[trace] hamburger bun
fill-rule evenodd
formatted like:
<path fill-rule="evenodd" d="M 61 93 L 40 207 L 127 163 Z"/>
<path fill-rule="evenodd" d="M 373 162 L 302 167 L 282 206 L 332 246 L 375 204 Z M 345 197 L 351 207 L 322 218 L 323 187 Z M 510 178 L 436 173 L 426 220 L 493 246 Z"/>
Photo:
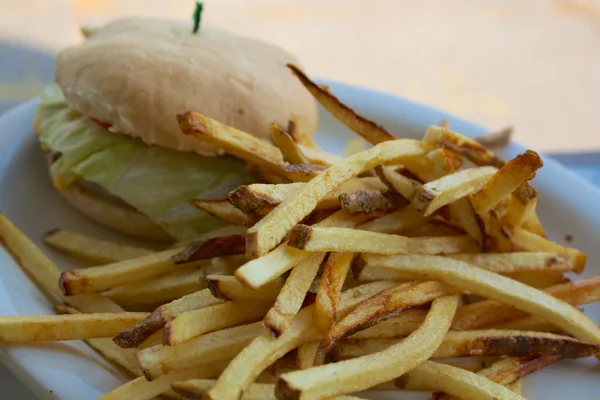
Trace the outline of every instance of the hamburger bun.
<path fill-rule="evenodd" d="M 313 134 L 317 126 L 317 109 L 315 101 L 286 67 L 287 63 L 299 64 L 296 58 L 278 47 L 256 40 L 241 37 L 225 31 L 203 26 L 197 34 L 192 34 L 191 26 L 188 22 L 138 18 L 118 20 L 88 32 L 89 36 L 82 44 L 65 49 L 57 56 L 56 79 L 62 89 L 70 107 L 109 126 L 112 132 L 138 137 L 146 143 L 182 151 L 194 151 L 206 155 L 219 154 L 217 149 L 181 134 L 176 121 L 176 115 L 189 110 L 194 111 L 262 138 L 270 138 L 269 123 L 287 126 L 290 120 L 295 122 L 308 134 Z"/>

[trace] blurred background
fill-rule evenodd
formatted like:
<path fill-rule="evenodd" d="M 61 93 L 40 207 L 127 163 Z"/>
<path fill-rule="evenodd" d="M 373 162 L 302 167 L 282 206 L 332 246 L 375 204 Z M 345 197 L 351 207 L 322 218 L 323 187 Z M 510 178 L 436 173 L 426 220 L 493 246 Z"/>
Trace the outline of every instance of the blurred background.
<path fill-rule="evenodd" d="M 202 22 L 277 43 L 299 56 L 308 72 L 314 76 L 328 78 L 389 92 L 437 107 L 495 130 L 508 125 L 515 126 L 516 140 L 535 149 L 551 152 L 568 152 L 600 149 L 600 135 L 595 132 L 600 124 L 600 114 L 597 110 L 600 91 L 600 1 L 572 0 L 450 0 L 206 0 Z M 53 55 L 64 47 L 82 41 L 78 28 L 84 24 L 99 24 L 113 18 L 134 15 L 174 17 L 191 20 L 194 4 L 191 0 L 155 0 L 133 1 L 101 0 L 2 0 L 0 8 L 0 112 L 38 93 L 44 83 L 53 78 Z"/>

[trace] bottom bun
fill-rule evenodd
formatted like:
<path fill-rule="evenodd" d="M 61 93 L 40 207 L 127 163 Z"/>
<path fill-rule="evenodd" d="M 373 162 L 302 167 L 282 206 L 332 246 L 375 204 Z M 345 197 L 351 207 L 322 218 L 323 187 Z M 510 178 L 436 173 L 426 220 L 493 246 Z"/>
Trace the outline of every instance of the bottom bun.
<path fill-rule="evenodd" d="M 89 218 L 106 227 L 126 234 L 145 239 L 166 242 L 172 242 L 174 239 L 165 231 L 148 217 L 129 206 L 125 204 L 117 203 L 96 195 L 90 191 L 74 183 L 65 190 L 58 192 L 80 212 Z"/>

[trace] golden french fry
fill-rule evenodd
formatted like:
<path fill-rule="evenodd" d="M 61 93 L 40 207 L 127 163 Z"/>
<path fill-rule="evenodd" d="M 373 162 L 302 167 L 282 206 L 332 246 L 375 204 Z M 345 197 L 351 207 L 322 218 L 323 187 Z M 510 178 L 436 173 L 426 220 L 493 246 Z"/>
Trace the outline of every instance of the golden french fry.
<path fill-rule="evenodd" d="M 275 143 L 282 153 L 284 160 L 292 164 L 310 164 L 309 160 L 304 155 L 294 140 L 293 137 L 275 124 L 271 122 L 270 126 L 271 134 Z"/>
<path fill-rule="evenodd" d="M 578 250 L 562 246 L 557 243 L 550 241 L 537 234 L 521 228 L 517 228 L 512 231 L 512 238 L 517 246 L 526 251 L 546 251 L 555 252 L 567 255 L 571 260 L 574 266 L 574 272 L 579 273 L 584 271 L 587 255 Z"/>
<path fill-rule="evenodd" d="M 172 257 L 180 253 L 182 249 L 174 249 L 160 252 L 134 259 L 108 264 L 102 266 L 78 269 L 63 272 L 60 276 L 60 287 L 65 294 L 70 295 L 92 292 L 96 292 L 120 286 L 126 285 L 153 278 L 182 269 L 187 269 L 201 265 L 202 261 L 185 264 L 176 264 Z"/>
<path fill-rule="evenodd" d="M 321 165 L 313 164 L 291 164 L 284 167 L 283 170 L 284 175 L 292 181 L 295 182 L 307 182 L 309 181 L 327 168 L 327 167 Z"/>
<path fill-rule="evenodd" d="M 543 162 L 537 153 L 527 150 L 525 153 L 521 154 L 510 160 L 499 170 L 489 180 L 482 188 L 471 196 L 471 200 L 474 208 L 477 214 L 482 214 L 490 210 L 507 197 L 523 183 L 535 177 L 536 171 L 543 166 Z"/>
<path fill-rule="evenodd" d="M 206 281 L 207 285 L 214 297 L 227 301 L 247 299 L 252 300 L 275 300 L 282 289 L 283 284 L 278 281 L 272 281 L 257 289 L 252 289 L 245 286 L 234 276 L 220 275 L 206 275 Z"/>
<path fill-rule="evenodd" d="M 358 225 L 356 229 L 364 230 L 383 233 L 392 233 L 399 234 L 409 230 L 427 222 L 428 219 L 421 216 L 413 207 L 409 205 L 401 209 L 359 225 Z"/>
<path fill-rule="evenodd" d="M 180 344 L 173 346 L 158 345 L 141 350 L 137 354 L 137 359 L 147 380 L 153 380 L 170 371 L 177 371 L 200 367 L 205 364 L 230 360 L 236 355 L 252 340 L 264 332 L 264 328 L 260 322 L 229 328 L 205 334 Z"/>
<path fill-rule="evenodd" d="M 301 344 L 314 341 L 319 339 L 319 334 L 312 325 L 312 318 L 313 308 L 310 306 L 303 309 L 297 314 L 289 328 L 278 338 L 274 338 L 270 333 L 266 332 L 256 338 L 234 358 L 220 376 L 215 384 L 205 396 L 208 400 L 237 400 L 243 391 L 270 365 Z M 393 282 L 380 281 L 375 283 L 363 285 L 343 292 L 340 307 L 340 312 L 347 311 L 374 294 L 393 286 Z"/>
<path fill-rule="evenodd" d="M 115 343 L 121 347 L 126 348 L 137 347 L 154 333 L 162 328 L 170 321 L 179 315 L 190 311 L 207 307 L 218 304 L 222 304 L 223 300 L 213 297 L 209 289 L 205 289 L 182 297 L 159 307 L 143 320 L 131 328 L 122 330 L 113 339 Z"/>
<path fill-rule="evenodd" d="M 374 169 L 383 183 L 391 190 L 401 195 L 409 201 L 413 200 L 418 190 L 422 185 L 418 181 L 405 176 L 395 171 L 393 167 L 379 166 Z"/>
<path fill-rule="evenodd" d="M 194 242 L 189 244 L 179 253 L 172 257 L 172 261 L 176 264 L 187 264 L 192 262 L 204 260 L 218 257 L 245 254 L 245 237 L 242 235 L 230 235 L 228 236 L 222 236 Z"/>
<path fill-rule="evenodd" d="M 351 335 L 348 339 L 361 339 L 384 338 L 395 338 L 409 335 L 422 324 L 427 313 L 427 310 L 419 309 L 410 309 L 401 312 L 398 315 L 388 319 L 380 321 L 374 325 Z"/>
<path fill-rule="evenodd" d="M 52 247 L 72 255 L 101 264 L 111 263 L 146 256 L 155 252 L 142 248 L 129 246 L 118 243 L 102 240 L 90 237 L 77 233 L 59 229 L 55 229 L 45 234 L 43 238 L 45 243 Z"/>
<path fill-rule="evenodd" d="M 531 272 L 529 271 L 522 272 L 518 272 L 503 274 L 508 277 L 530 286 L 540 289 L 544 289 L 558 284 L 567 283 L 571 280 L 560 273 L 549 273 L 541 274 L 536 271 Z"/>
<path fill-rule="evenodd" d="M 512 400 L 525 400 L 523 397 L 513 392 L 507 388 L 481 375 L 446 364 L 429 361 L 425 361 L 408 373 L 411 385 L 418 386 L 435 386 L 435 389 L 463 398 L 487 400 L 495 400 L 499 399 Z M 438 400 L 442 399 L 437 392 L 432 399 Z M 405 378 L 400 378 L 404 382 Z"/>
<path fill-rule="evenodd" d="M 167 275 L 133 284 L 118 287 L 102 292 L 102 295 L 109 298 L 120 305 L 124 306 L 141 305 L 155 305 L 174 300 L 196 292 L 205 288 L 206 284 L 203 278 L 203 271 L 195 269 L 191 269 L 177 272 L 171 275 Z"/>
<path fill-rule="evenodd" d="M 486 213 L 479 216 L 483 224 L 483 250 L 487 252 L 497 252 L 501 253 L 506 252 L 512 252 L 518 250 L 518 247 L 514 243 L 512 231 L 503 226 L 499 216 L 495 210 L 491 210 Z"/>
<path fill-rule="evenodd" d="M 173 372 L 162 376 L 155 380 L 149 381 L 142 377 L 137 378 L 98 398 L 97 400 L 121 400 L 125 399 L 150 400 L 170 390 L 172 383 L 197 378 L 214 378 L 222 371 L 226 364 L 224 363 L 214 363 L 205 365 L 199 368 L 189 370 Z"/>
<path fill-rule="evenodd" d="M 276 386 L 276 395 L 281 398 L 298 399 L 315 399 L 359 391 L 393 379 L 402 375 L 429 358 L 442 341 L 449 327 L 458 303 L 458 297 L 454 296 L 436 298 L 422 326 L 404 340 L 382 352 L 377 353 L 354 359 L 284 374 L 279 379 Z"/>
<path fill-rule="evenodd" d="M 246 243 L 247 247 L 247 255 L 251 258 L 256 258 L 265 255 L 283 239 L 295 224 L 299 222 L 317 207 L 320 200 L 344 182 L 366 170 L 387 162 L 400 162 L 405 159 L 421 155 L 426 152 L 426 147 L 418 141 L 401 139 L 388 142 L 384 142 L 369 149 L 351 156 L 328 168 L 327 173 L 320 174 L 304 185 L 293 198 L 287 199 L 281 203 L 270 213 L 247 231 Z"/>
<path fill-rule="evenodd" d="M 111 337 L 121 330 L 134 325 L 146 317 L 148 313 L 130 312 L 122 312 L 118 313 L 106 313 L 38 316 L 0 316 L 0 341 L 9 342 L 36 342 L 70 340 Z"/>
<path fill-rule="evenodd" d="M 309 252 L 325 252 L 329 251 L 386 254 L 412 254 L 442 254 L 468 252 L 474 250 L 474 244 L 468 236 L 418 237 L 411 238 L 403 236 L 343 228 L 331 228 L 313 227 L 305 225 L 297 225 L 291 232 L 288 239 L 288 245 Z"/>
<path fill-rule="evenodd" d="M 578 310 L 567 303 L 538 290 L 498 274 L 471 265 L 460 261 L 437 256 L 421 255 L 412 255 L 412 261 L 404 260 L 400 266 L 391 258 L 387 258 L 383 256 L 368 255 L 364 257 L 382 266 L 396 268 L 404 272 L 409 272 L 422 279 L 438 279 L 445 283 L 472 293 L 484 296 L 490 299 L 499 301 L 535 315 L 545 318 L 579 339 L 592 343 L 600 343 L 600 329 L 598 325 Z"/>
<path fill-rule="evenodd" d="M 477 191 L 496 173 L 497 169 L 493 167 L 480 167 L 466 169 L 456 173 L 448 175 L 425 184 L 421 186 L 415 195 L 413 202 L 415 208 L 425 216 L 427 216 L 444 206 L 452 203 Z"/>
<path fill-rule="evenodd" d="M 367 144 L 364 139 L 360 138 L 353 138 L 349 140 L 348 140 L 346 144 L 346 146 L 343 152 L 343 156 L 345 157 L 350 156 L 364 150 Z"/>
<path fill-rule="evenodd" d="M 484 237 L 484 227 L 480 218 L 476 215 L 469 199 L 467 198 L 462 198 L 448 205 L 448 207 L 452 220 L 456 221 L 465 232 L 470 237 L 477 243 L 479 248 L 482 248 Z"/>
<path fill-rule="evenodd" d="M 445 128 L 433 125 L 428 127 L 424 136 L 423 141 L 433 146 L 440 148 L 447 149 L 462 156 L 478 166 L 486 166 L 491 165 L 500 169 L 505 163 L 492 152 L 476 141 Z"/>
<path fill-rule="evenodd" d="M 296 183 L 279 184 L 275 185 L 269 184 L 259 184 L 243 185 L 229 193 L 228 200 L 237 208 L 246 214 L 251 215 L 255 214 L 264 215 L 268 214 L 273 208 L 288 198 L 295 196 L 298 191 L 306 184 L 302 182 L 294 182 Z M 348 192 L 354 192 L 360 190 L 376 190 L 385 191 L 386 187 L 378 178 L 370 177 L 349 179 L 336 189 L 324 197 L 318 204 L 317 209 L 334 209 L 340 207 L 339 198 L 340 194 Z"/>
<path fill-rule="evenodd" d="M 236 208 L 224 199 L 213 200 L 199 199 L 193 199 L 189 202 L 194 206 L 219 219 L 234 225 L 245 226 L 247 222 L 247 216 L 241 211 Z"/>
<path fill-rule="evenodd" d="M 293 268 L 290 275 L 285 282 L 275 302 L 265 316 L 263 322 L 265 326 L 273 336 L 278 337 L 290 326 L 294 317 L 300 309 L 304 301 L 306 295 L 317 275 L 320 266 L 325 256 L 325 253 L 318 253 L 310 256 L 301 263 Z"/>
<path fill-rule="evenodd" d="M 394 192 L 387 192 L 383 193 L 376 190 L 361 190 L 351 193 L 342 193 L 339 197 L 340 204 L 342 209 L 352 214 L 362 213 L 366 213 L 374 216 L 379 215 L 386 214 L 407 205 L 406 199 Z"/>
<path fill-rule="evenodd" d="M 298 144 L 306 146 L 311 149 L 319 150 L 319 147 L 310 135 L 306 134 L 306 132 L 299 126 L 297 122 L 290 120 L 288 122 L 288 132 L 292 137 Z"/>
<path fill-rule="evenodd" d="M 0 213 L 0 239 L 20 265 L 25 271 L 44 292 L 52 302 L 65 298 L 57 284 L 60 277 L 60 271 L 52 261 L 21 231 L 2 213 Z"/>
<path fill-rule="evenodd" d="M 297 354 L 296 367 L 299 369 L 305 369 L 310 368 L 315 366 L 315 359 L 316 359 L 319 347 L 319 341 L 315 341 L 301 344 L 297 350 Z"/>
<path fill-rule="evenodd" d="M 329 111 L 333 116 L 349 128 L 357 133 L 370 143 L 375 144 L 385 141 L 393 140 L 397 138 L 382 127 L 374 122 L 358 114 L 352 109 L 338 100 L 334 95 L 313 82 L 297 67 L 289 63 L 288 66 L 292 72 L 323 107 Z"/>
<path fill-rule="evenodd" d="M 202 400 L 203 396 L 209 391 L 216 382 L 216 380 L 204 379 L 193 379 L 188 381 L 176 382 L 171 385 L 174 390 L 186 398 Z M 252 383 L 244 393 L 240 400 L 276 400 L 274 392 L 274 384 L 262 383 Z"/>
<path fill-rule="evenodd" d="M 233 301 L 206 307 L 199 309 L 182 313 L 177 316 L 166 324 L 164 330 L 164 343 L 171 346 L 179 344 L 205 333 L 257 320 L 264 316 L 271 304 L 267 302 Z"/>

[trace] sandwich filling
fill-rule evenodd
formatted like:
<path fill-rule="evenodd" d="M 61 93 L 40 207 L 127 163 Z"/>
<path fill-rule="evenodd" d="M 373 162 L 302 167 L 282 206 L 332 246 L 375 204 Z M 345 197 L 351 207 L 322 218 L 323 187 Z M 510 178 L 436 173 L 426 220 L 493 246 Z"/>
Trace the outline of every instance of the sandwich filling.
<path fill-rule="evenodd" d="M 179 240 L 195 237 L 209 230 L 222 226 L 223 222 L 190 205 L 190 200 L 194 198 L 222 198 L 235 188 L 250 181 L 243 162 L 228 156 L 207 157 L 191 152 L 181 152 L 147 144 L 136 138 L 112 133 L 104 126 L 70 108 L 59 86 L 54 83 L 46 87 L 42 94 L 38 113 L 39 139 L 42 146 L 54 154 L 50 170 L 56 189 L 62 190 L 72 184 L 82 181 L 94 184 L 146 215 L 174 238 Z"/>

